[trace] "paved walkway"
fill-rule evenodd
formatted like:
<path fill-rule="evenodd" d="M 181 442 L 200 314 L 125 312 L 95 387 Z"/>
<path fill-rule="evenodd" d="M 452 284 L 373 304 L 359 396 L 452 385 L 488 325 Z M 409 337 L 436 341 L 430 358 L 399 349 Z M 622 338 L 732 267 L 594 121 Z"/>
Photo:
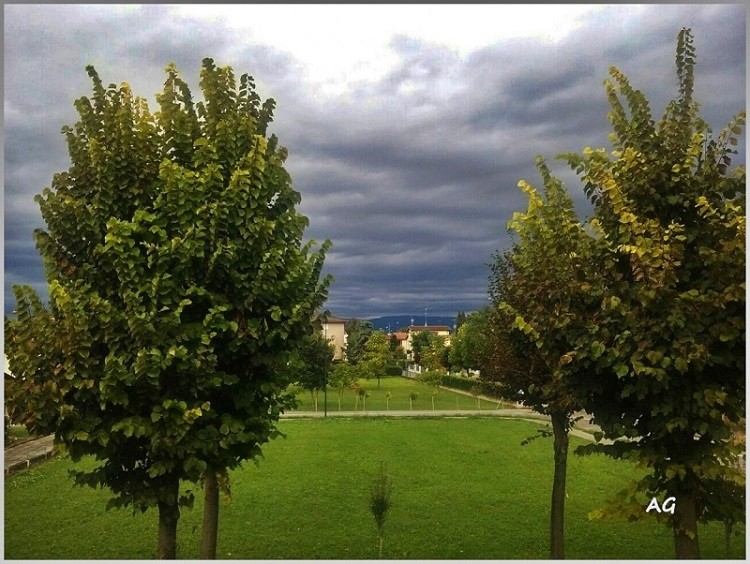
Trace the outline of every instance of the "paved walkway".
<path fill-rule="evenodd" d="M 328 410 L 328 417 L 451 417 L 455 418 L 478 417 L 491 417 L 518 418 L 534 422 L 542 422 L 549 423 L 549 417 L 537 413 L 525 408 L 504 409 L 456 410 L 351 411 Z M 51 457 L 54 451 L 52 435 L 29 441 L 19 445 L 10 447 L 5 449 L 5 476 L 9 475 Z M 571 429 L 571 435 L 593 441 L 592 432 L 599 429 L 595 426 L 590 424 L 584 419 L 575 424 L 577 428 Z M 282 419 L 324 418 L 324 411 L 312 412 L 303 412 L 293 411 L 282 415 Z"/>
<path fill-rule="evenodd" d="M 53 436 L 49 435 L 41 438 L 25 442 L 19 445 L 5 448 L 4 459 L 5 457 L 5 475 L 7 476 L 51 457 L 54 451 L 53 442 Z"/>
<path fill-rule="evenodd" d="M 549 417 L 541 415 L 525 408 L 505 409 L 459 410 L 419 410 L 397 411 L 329 411 L 327 415 L 331 417 L 448 417 L 456 418 L 477 417 L 491 417 L 518 418 L 534 422 L 549 422 Z M 49 436 L 29 441 L 19 445 L 10 447 L 5 449 L 5 475 L 7 476 L 51 457 L 54 453 L 53 436 Z M 282 419 L 297 419 L 324 418 L 324 411 L 314 412 L 301 412 L 293 411 L 282 415 Z M 592 426 L 588 428 L 571 430 L 571 435 L 588 440 L 593 440 Z"/>

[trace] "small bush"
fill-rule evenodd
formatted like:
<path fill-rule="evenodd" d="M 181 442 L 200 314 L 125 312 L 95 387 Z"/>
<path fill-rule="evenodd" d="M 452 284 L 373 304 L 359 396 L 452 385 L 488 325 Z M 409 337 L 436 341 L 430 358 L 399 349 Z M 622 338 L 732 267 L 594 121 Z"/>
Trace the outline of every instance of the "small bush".
<path fill-rule="evenodd" d="M 385 375 L 388 376 L 401 376 L 403 370 L 400 366 L 396 365 L 392 365 L 390 366 L 386 366 L 385 371 Z"/>
<path fill-rule="evenodd" d="M 426 384 L 435 386 L 442 385 L 442 379 L 444 375 L 436 371 L 427 371 L 422 373 L 418 376 L 418 380 Z"/>

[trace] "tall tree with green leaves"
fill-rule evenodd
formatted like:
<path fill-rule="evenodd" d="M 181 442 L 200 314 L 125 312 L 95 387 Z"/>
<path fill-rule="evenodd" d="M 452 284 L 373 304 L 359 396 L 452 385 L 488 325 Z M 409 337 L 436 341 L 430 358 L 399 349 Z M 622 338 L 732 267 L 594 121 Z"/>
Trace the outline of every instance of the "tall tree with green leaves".
<path fill-rule="evenodd" d="M 467 318 L 467 314 L 463 311 L 460 311 L 457 313 L 455 325 L 456 332 L 459 330 L 462 325 L 466 322 Z"/>
<path fill-rule="evenodd" d="M 352 386 L 356 382 L 357 378 L 356 369 L 347 362 L 336 362 L 332 367 L 329 380 L 330 385 L 336 389 L 338 394 L 338 409 L 341 410 L 341 404 L 344 391 Z"/>
<path fill-rule="evenodd" d="M 294 372 L 293 378 L 302 387 L 310 391 L 315 411 L 318 411 L 318 391 L 324 389 L 328 383 L 334 353 L 333 345 L 317 332 L 303 340 L 296 354 L 296 358 L 292 365 Z"/>
<path fill-rule="evenodd" d="M 610 106 L 613 152 L 585 148 L 582 154 L 563 155 L 580 176 L 596 213 L 591 230 L 601 268 L 593 288 L 602 305 L 572 342 L 560 375 L 574 385 L 606 437 L 615 441 L 586 448 L 637 461 L 648 469 L 647 475 L 623 492 L 612 511 L 630 516 L 644 516 L 644 498 L 676 496 L 674 515 L 670 516 L 677 558 L 699 558 L 697 522 L 701 519 L 744 520 L 744 477 L 736 468 L 737 447 L 731 440 L 731 428 L 745 417 L 745 168 L 730 166 L 746 118 L 743 110 L 716 137 L 699 114 L 699 105 L 693 98 L 696 57 L 692 32 L 683 28 L 677 38 L 676 61 L 679 96 L 669 103 L 662 118 L 655 122 L 645 95 L 632 87 L 625 75 L 613 67 L 605 84 Z"/>
<path fill-rule="evenodd" d="M 572 201 L 559 180 L 551 174 L 541 156 L 536 164 L 544 183 L 543 194 L 523 180 L 518 185 L 528 198 L 527 211 L 515 213 L 508 225 L 518 238 L 512 251 L 496 255 L 491 276 L 490 294 L 497 310 L 490 321 L 495 325 L 487 335 L 494 362 L 500 361 L 499 366 L 488 362 L 485 377 L 496 382 L 502 395 L 522 402 L 536 411 L 550 416 L 554 441 L 554 470 L 550 518 L 550 554 L 552 558 L 564 558 L 564 506 L 567 469 L 568 437 L 572 414 L 580 408 L 580 403 L 565 381 L 555 377 L 561 357 L 568 352 L 568 342 L 564 337 L 574 326 L 579 326 L 589 304 L 587 274 L 593 272 L 589 249 L 592 241 L 577 217 Z"/>
<path fill-rule="evenodd" d="M 429 370 L 441 371 L 447 366 L 447 357 L 449 354 L 449 348 L 446 344 L 446 337 L 435 333 L 425 332 L 427 335 L 427 346 L 421 349 L 421 364 Z"/>
<path fill-rule="evenodd" d="M 364 352 L 364 348 L 373 331 L 373 327 L 371 322 L 352 318 L 345 325 L 345 330 L 347 335 L 346 354 L 347 361 L 353 365 L 357 365 L 361 359 Z"/>
<path fill-rule="evenodd" d="M 204 58 L 199 80 L 204 100 L 196 103 L 174 65 L 169 65 L 163 92 L 157 96 L 159 111 L 152 115 L 145 100 L 134 97 L 128 84 L 104 86 L 93 66 L 86 69 L 93 82 L 93 95 L 75 101 L 80 118 L 76 126 L 63 128 L 72 162 L 69 170 L 58 174 L 37 199 L 47 228 L 34 232 L 50 288 L 50 304 L 44 306 L 30 287 L 16 287 L 16 318 L 6 318 L 6 353 L 13 371 L 21 381 L 20 392 L 10 400 L 25 407 L 27 428 L 35 434 L 53 434 L 76 461 L 89 454 L 97 463 L 92 469 L 75 472 L 76 484 L 110 488 L 113 494 L 108 506 L 132 506 L 136 511 L 159 507 L 158 558 L 175 558 L 179 506 L 192 504 L 191 495 L 180 495 L 180 481 L 206 482 L 206 516 L 201 557 L 215 557 L 219 482 L 226 479 L 227 471 L 260 454 L 262 445 L 279 434 L 275 423 L 288 402 L 286 365 L 290 353 L 314 329 L 310 321 L 324 300 L 329 280 L 319 280 L 327 246 L 302 241 L 308 220 L 295 210 L 301 199 L 283 165 L 288 152 L 266 133 L 276 104 L 270 99 L 262 103 L 251 77 L 242 74 L 238 83 L 232 70 Z"/>
<path fill-rule="evenodd" d="M 375 331 L 370 336 L 365 344 L 360 362 L 358 366 L 362 367 L 369 376 L 377 378 L 378 388 L 380 387 L 380 380 L 385 374 L 386 368 L 393 360 L 393 354 L 390 349 L 388 339 L 384 332 L 380 331 Z"/>
<path fill-rule="evenodd" d="M 411 343 L 411 349 L 412 359 L 414 363 L 419 364 L 423 363 L 422 352 L 430 346 L 430 331 L 412 331 L 412 336 L 410 337 Z"/>
<path fill-rule="evenodd" d="M 452 340 L 449 355 L 449 365 L 462 371 L 475 370 L 480 369 L 487 337 L 490 312 L 490 308 L 484 308 L 466 315 L 464 322 L 458 327 L 456 334 Z"/>

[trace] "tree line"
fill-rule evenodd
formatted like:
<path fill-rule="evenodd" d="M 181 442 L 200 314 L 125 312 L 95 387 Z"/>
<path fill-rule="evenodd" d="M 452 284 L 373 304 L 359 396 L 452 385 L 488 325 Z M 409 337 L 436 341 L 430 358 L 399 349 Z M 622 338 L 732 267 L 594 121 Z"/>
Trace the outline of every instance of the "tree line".
<path fill-rule="evenodd" d="M 620 492 L 609 506 L 595 512 L 593 517 L 645 518 L 650 498 L 675 497 L 674 514 L 658 516 L 671 524 L 677 558 L 700 558 L 697 523 L 715 519 L 730 528 L 744 519 L 744 476 L 736 461 L 744 450 L 735 433 L 745 427 L 745 168 L 729 166 L 746 120 L 742 110 L 716 137 L 699 114 L 699 105 L 693 98 L 696 55 L 691 31 L 683 28 L 677 37 L 676 62 L 679 93 L 658 121 L 653 118 L 648 101 L 617 68 L 612 67 L 605 87 L 610 106 L 612 152 L 586 147 L 581 154 L 568 153 L 558 156 L 575 171 L 593 208 L 593 216 L 579 221 L 570 196 L 540 156 L 536 161 L 543 188 L 518 182 L 529 202 L 526 211 L 515 213 L 507 226 L 516 236 L 512 247 L 494 255 L 490 289 L 493 306 L 487 315 L 482 377 L 497 383 L 501 393 L 550 416 L 554 435 L 554 474 L 551 505 L 551 558 L 563 557 L 563 524 L 568 436 L 574 414 L 584 409 L 601 429 L 596 442 L 577 449 L 582 454 L 597 452 L 639 463 L 647 473 Z"/>

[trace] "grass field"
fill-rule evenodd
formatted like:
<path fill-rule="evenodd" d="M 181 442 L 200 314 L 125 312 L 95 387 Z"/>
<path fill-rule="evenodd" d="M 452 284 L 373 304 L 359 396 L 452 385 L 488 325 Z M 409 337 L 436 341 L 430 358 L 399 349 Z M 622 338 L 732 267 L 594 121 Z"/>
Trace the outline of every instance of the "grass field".
<path fill-rule="evenodd" d="M 513 408 L 515 404 L 487 400 L 430 386 L 418 381 L 400 377 L 381 378 L 379 388 L 377 379 L 358 379 L 359 384 L 367 391 L 367 396 L 363 402 L 352 389 L 345 389 L 341 399 L 341 411 L 366 411 L 432 410 L 487 410 L 501 408 Z M 297 394 L 298 411 L 311 411 L 315 409 L 313 400 L 309 391 L 302 391 Z M 328 411 L 339 411 L 339 397 L 338 390 L 328 388 Z M 318 411 L 323 411 L 324 396 L 322 390 L 318 395 Z M 416 394 L 416 398 L 410 401 L 410 394 Z"/>
<path fill-rule="evenodd" d="M 33 439 L 23 425 L 11 425 L 5 438 L 6 447 L 15 446 Z"/>
<path fill-rule="evenodd" d="M 522 448 L 518 444 L 536 431 L 537 425 L 528 421 L 473 417 L 444 419 L 402 418 L 287 420 L 280 423 L 288 438 L 275 440 L 265 448 L 265 460 L 232 473 L 232 500 L 222 500 L 217 557 L 225 559 L 377 559 L 377 536 L 368 506 L 369 484 L 381 460 L 387 460 L 393 487 L 393 507 L 385 525 L 384 557 L 394 559 L 543 559 L 548 555 L 548 511 L 552 468 L 550 439 L 538 440 Z M 5 559 L 146 559 L 155 556 L 157 512 L 135 515 L 126 510 L 105 511 L 107 491 L 73 488 L 66 474 L 71 465 L 69 460 L 55 460 L 5 479 Z M 659 559 L 675 557 L 671 533 L 664 525 L 653 522 L 620 523 L 587 521 L 586 515 L 637 473 L 632 465 L 598 456 L 570 457 L 566 506 L 566 558 Z M 183 510 L 178 533 L 178 558 L 198 558 L 202 505 L 199 498 L 193 510 Z M 704 558 L 723 558 L 723 528 L 714 525 L 700 527 L 700 542 Z M 745 534 L 733 541 L 733 558 L 744 558 Z M 572 447 L 582 442 L 572 437 Z"/>

